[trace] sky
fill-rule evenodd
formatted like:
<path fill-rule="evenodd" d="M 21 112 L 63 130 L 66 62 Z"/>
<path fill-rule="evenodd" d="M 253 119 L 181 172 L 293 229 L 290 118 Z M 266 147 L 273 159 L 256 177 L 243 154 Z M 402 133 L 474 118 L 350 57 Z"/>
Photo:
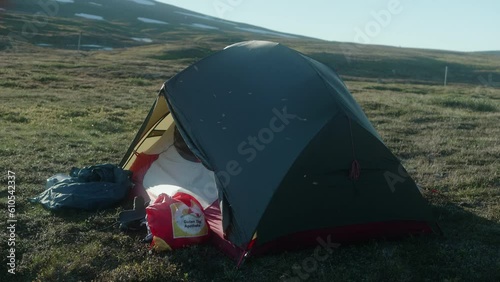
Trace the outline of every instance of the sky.
<path fill-rule="evenodd" d="M 331 41 L 350 42 L 407 47 L 461 51 L 477 51 L 500 50 L 500 1 L 496 0 L 357 0 L 311 0 L 307 1 L 301 0 L 160 0 L 158 1 L 208 15 L 228 20 L 250 24 L 278 31 L 318 38 Z"/>

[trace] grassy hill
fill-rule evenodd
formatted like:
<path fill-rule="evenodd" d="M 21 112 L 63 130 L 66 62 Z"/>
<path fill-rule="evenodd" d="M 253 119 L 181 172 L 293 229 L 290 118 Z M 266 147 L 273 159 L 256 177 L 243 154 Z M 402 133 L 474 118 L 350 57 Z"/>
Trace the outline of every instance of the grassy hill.
<path fill-rule="evenodd" d="M 125 19 L 109 21 L 111 15 L 95 11 L 75 9 L 65 15 L 62 2 L 59 16 L 50 17 L 47 24 L 33 38 L 9 38 L 10 32 L 19 32 L 37 9 L 27 5 L 28 1 L 13 1 L 18 8 L 0 12 L 0 168 L 0 204 L 7 206 L 9 171 L 16 173 L 16 275 L 11 275 L 2 267 L 0 281 L 304 281 L 485 281 L 500 281 L 500 143 L 500 120 L 499 57 L 491 54 L 468 53 L 347 44 L 306 38 L 294 38 L 228 29 L 211 30 L 182 25 L 184 18 L 163 20 L 176 27 L 169 29 L 137 25 Z M 211 246 L 198 246 L 164 254 L 149 254 L 147 245 L 139 242 L 145 233 L 121 233 L 115 221 L 123 207 L 97 212 L 68 211 L 54 213 L 28 202 L 29 198 L 43 191 L 45 179 L 58 172 L 67 172 L 73 166 L 79 167 L 101 163 L 119 163 L 146 115 L 163 82 L 198 59 L 239 40 L 265 39 L 279 41 L 332 66 L 343 76 L 347 85 L 391 150 L 395 153 L 424 192 L 445 235 L 409 238 L 397 241 L 375 241 L 341 247 L 309 272 L 299 272 L 314 254 L 313 249 L 265 256 L 248 260 L 242 269 L 235 271 L 233 262 Z M 82 27 L 84 43 L 106 46 L 114 49 L 78 51 L 74 42 Z M 73 16 L 79 12 L 101 16 L 107 21 L 91 20 Z M 449 87 L 440 86 L 445 65 L 450 68 Z M 4 208 L 0 228 L 6 231 L 8 214 Z M 132 37 L 151 38 L 151 43 L 135 41 Z M 3 231 L 1 240 L 5 250 L 8 233 Z M 5 251 L 1 263 L 5 267 L 8 261 Z M 91 2 L 74 0 L 74 4 L 83 5 Z M 36 46 L 41 43 L 51 43 L 50 47 Z M 137 20 L 138 14 L 126 17 Z"/>
<path fill-rule="evenodd" d="M 482 51 L 480 52 L 476 52 L 476 53 L 488 55 L 495 55 L 500 56 L 500 51 Z"/>
<path fill-rule="evenodd" d="M 150 43 L 165 43 L 181 40 L 202 34 L 213 35 L 221 37 L 226 36 L 230 33 L 238 36 L 254 34 L 258 34 L 283 38 L 303 38 L 303 37 L 280 33 L 258 27 L 240 23 L 236 23 L 211 17 L 159 2 L 144 0 L 139 1 L 127 0 L 80 0 L 64 2 L 52 1 L 45 1 L 46 5 L 35 4 L 30 0 L 9 1 L 10 5 L 5 8 L 3 20 L 3 28 L 10 34 L 19 39 L 23 39 L 36 45 L 68 49 L 77 49 L 79 36 L 81 32 L 81 50 L 87 50 L 121 48 Z M 240 37 L 235 41 L 241 41 Z"/>
<path fill-rule="evenodd" d="M 259 27 L 228 21 L 207 16 L 173 6 L 148 0 L 98 0 L 94 1 L 86 0 L 46 1 L 47 5 L 34 4 L 29 0 L 16 0 L 7 2 L 0 18 L 0 50 L 15 49 L 24 42 L 49 48 L 76 50 L 80 40 L 80 50 L 107 50 L 143 46 L 155 46 L 144 50 L 154 53 L 156 59 L 166 59 L 201 58 L 232 43 L 247 40 L 258 39 L 282 42 L 334 68 L 346 79 L 359 79 L 385 82 L 402 81 L 422 84 L 443 84 L 445 66 L 449 67 L 449 83 L 464 83 L 482 86 L 500 87 L 500 59 L 497 52 L 455 52 L 366 45 L 325 41 L 277 32 Z M 142 49 L 134 49 L 138 56 L 142 53 Z M 189 42 L 188 46 L 184 46 L 183 42 Z"/>

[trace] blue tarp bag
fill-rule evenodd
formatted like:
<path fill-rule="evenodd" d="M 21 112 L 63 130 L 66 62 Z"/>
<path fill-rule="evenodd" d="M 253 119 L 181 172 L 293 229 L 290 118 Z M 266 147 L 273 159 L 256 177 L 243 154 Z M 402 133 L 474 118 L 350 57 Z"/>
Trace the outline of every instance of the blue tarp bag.
<path fill-rule="evenodd" d="M 132 186 L 131 177 L 132 173 L 115 165 L 110 164 L 94 165 L 80 169 L 78 168 L 72 168 L 69 177 L 58 182 L 56 182 L 36 197 L 31 199 L 32 202 L 38 202 L 48 209 L 57 210 L 64 208 L 72 208 L 88 210 L 96 210 L 109 208 L 122 200 L 127 194 Z"/>

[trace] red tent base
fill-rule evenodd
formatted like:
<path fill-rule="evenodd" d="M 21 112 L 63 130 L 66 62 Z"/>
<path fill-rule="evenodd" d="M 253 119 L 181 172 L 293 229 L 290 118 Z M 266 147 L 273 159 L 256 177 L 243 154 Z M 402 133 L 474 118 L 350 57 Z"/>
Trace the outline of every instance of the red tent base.
<path fill-rule="evenodd" d="M 337 247 L 341 245 L 363 242 L 376 239 L 380 239 L 389 240 L 398 239 L 409 236 L 417 236 L 435 233 L 427 222 L 413 221 L 389 221 L 387 222 L 379 222 L 351 225 L 311 231 L 295 233 L 261 245 L 257 245 L 252 251 L 252 255 L 258 255 L 273 252 L 281 252 L 286 250 L 301 249 L 307 247 L 319 246 L 331 248 L 335 246 Z"/>
<path fill-rule="evenodd" d="M 270 242 L 259 245 L 258 239 L 249 253 L 252 257 L 268 253 L 276 253 L 286 251 L 302 249 L 309 247 L 321 246 L 330 250 L 344 244 L 349 244 L 368 241 L 375 239 L 397 239 L 411 235 L 415 236 L 436 233 L 427 222 L 415 221 L 391 221 L 387 222 L 380 222 L 352 225 L 297 233 L 288 235 L 277 239 Z M 240 261 L 246 252 L 244 248 L 236 246 L 224 238 L 221 213 L 219 207 L 219 203 L 217 201 L 205 210 L 205 214 L 212 233 L 211 242 L 224 253 L 236 261 Z"/>

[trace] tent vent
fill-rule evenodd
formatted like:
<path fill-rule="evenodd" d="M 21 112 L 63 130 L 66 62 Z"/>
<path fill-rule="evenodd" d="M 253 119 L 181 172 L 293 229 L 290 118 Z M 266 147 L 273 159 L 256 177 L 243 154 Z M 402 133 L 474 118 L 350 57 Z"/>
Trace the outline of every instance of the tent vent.
<path fill-rule="evenodd" d="M 351 137 L 352 149 L 353 159 L 349 173 L 349 178 L 354 181 L 358 180 L 360 176 L 360 167 L 359 163 L 356 158 L 355 154 L 354 137 L 353 139 L 352 125 L 351 120 L 349 116 L 347 116 L 349 123 L 350 133 Z"/>
<path fill-rule="evenodd" d="M 147 137 L 148 138 L 162 136 L 165 132 L 165 130 L 152 130 Z"/>
<path fill-rule="evenodd" d="M 360 167 L 359 162 L 355 159 L 354 159 L 351 165 L 349 176 L 350 179 L 355 181 L 358 180 L 358 179 L 360 175 Z"/>

